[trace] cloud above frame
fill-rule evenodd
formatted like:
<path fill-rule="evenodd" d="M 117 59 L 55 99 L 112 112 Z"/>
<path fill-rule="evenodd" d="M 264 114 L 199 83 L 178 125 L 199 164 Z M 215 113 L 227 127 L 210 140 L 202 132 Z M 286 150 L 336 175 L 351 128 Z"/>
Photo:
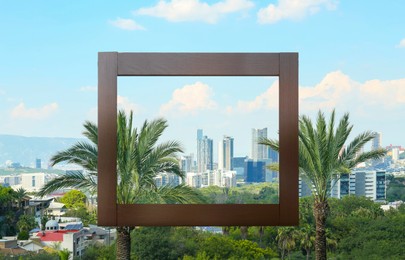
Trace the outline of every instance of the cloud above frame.
<path fill-rule="evenodd" d="M 114 20 L 110 20 L 109 23 L 115 27 L 119 28 L 119 29 L 131 31 L 138 30 L 145 30 L 145 28 L 137 23 L 132 19 L 126 19 L 118 17 Z"/>
<path fill-rule="evenodd" d="M 156 17 L 165 19 L 171 22 L 177 22 L 196 21 L 214 24 L 218 22 L 218 20 L 228 14 L 246 11 L 254 6 L 253 1 L 247 0 L 227 0 L 219 1 L 210 5 L 208 3 L 198 0 L 173 0 L 169 1 L 161 0 L 155 5 L 156 6 L 141 8 L 132 12 L 136 15 L 143 15 Z"/>
<path fill-rule="evenodd" d="M 178 116 L 195 115 L 199 111 L 208 110 L 212 110 L 217 108 L 216 102 L 212 99 L 213 95 L 213 91 L 208 85 L 198 81 L 192 84 L 186 85 L 181 88 L 176 89 L 173 93 L 171 99 L 160 107 L 160 114 L 165 116 L 170 115 Z"/>
<path fill-rule="evenodd" d="M 402 39 L 398 45 L 396 46 L 400 48 L 405 48 L 405 38 L 403 39 Z"/>
<path fill-rule="evenodd" d="M 10 114 L 13 119 L 23 119 L 42 120 L 48 118 L 52 115 L 57 111 L 59 106 L 56 102 L 49 104 L 43 106 L 38 108 L 27 108 L 25 104 L 25 103 L 22 102 L 12 109 L 11 114 Z"/>
<path fill-rule="evenodd" d="M 117 98 L 117 109 L 119 110 L 123 110 L 128 114 L 132 111 L 134 115 L 137 115 L 141 113 L 142 112 L 142 108 L 139 104 L 133 103 L 135 102 L 130 101 L 128 97 L 118 95 Z"/>
<path fill-rule="evenodd" d="M 303 113 L 320 110 L 318 109 L 326 110 L 334 108 L 340 108 L 349 111 L 365 113 L 368 111 L 374 111 L 378 112 L 385 111 L 393 111 L 401 107 L 405 108 L 405 78 L 394 80 L 380 80 L 376 79 L 367 81 L 362 83 L 354 80 L 340 71 L 329 72 L 319 83 L 314 86 L 306 87 L 300 86 L 299 90 L 300 106 L 300 113 Z M 267 90 L 252 100 L 239 101 L 234 107 L 229 107 L 226 109 L 228 114 L 237 113 L 249 113 L 260 110 L 269 110 L 278 108 L 278 81 L 275 81 Z"/>
<path fill-rule="evenodd" d="M 270 4 L 266 7 L 259 10 L 257 14 L 258 22 L 264 24 L 271 24 L 276 23 L 282 20 L 299 20 L 311 15 L 318 13 L 321 9 L 332 10 L 336 10 L 338 3 L 336 0 L 278 0 L 278 4 Z"/>

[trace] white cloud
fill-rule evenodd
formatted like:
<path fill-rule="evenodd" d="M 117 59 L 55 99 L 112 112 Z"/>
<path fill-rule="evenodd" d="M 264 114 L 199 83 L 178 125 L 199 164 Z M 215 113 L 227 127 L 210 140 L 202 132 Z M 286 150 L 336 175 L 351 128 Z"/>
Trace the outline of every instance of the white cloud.
<path fill-rule="evenodd" d="M 137 104 L 130 101 L 127 97 L 117 95 L 117 106 L 118 110 L 123 110 L 128 114 L 129 114 L 131 110 L 135 116 L 136 115 L 140 113 L 142 109 L 141 110 L 141 106 Z"/>
<path fill-rule="evenodd" d="M 207 3 L 196 0 L 173 0 L 169 1 L 161 0 L 158 4 L 152 7 L 137 9 L 134 13 L 138 15 L 145 15 L 163 18 L 169 21 L 173 22 L 196 21 L 200 21 L 213 24 L 217 22 L 221 17 L 227 14 L 243 11 L 251 8 L 255 5 L 251 0 L 223 0 L 210 5 Z"/>
<path fill-rule="evenodd" d="M 92 92 L 97 91 L 97 87 L 95 86 L 84 86 L 80 88 L 80 91 L 85 92 Z"/>
<path fill-rule="evenodd" d="M 238 102 L 235 108 L 229 106 L 225 109 L 226 114 L 241 113 L 249 113 L 257 110 L 264 109 L 278 109 L 278 104 L 279 104 L 278 100 L 279 92 L 278 83 L 278 79 L 263 93 L 258 96 L 252 101 L 238 101 Z"/>
<path fill-rule="evenodd" d="M 217 107 L 216 103 L 212 100 L 213 92 L 211 88 L 207 85 L 201 82 L 197 82 L 190 85 L 185 85 L 183 88 L 177 89 L 172 93 L 172 99 L 168 103 L 164 104 L 160 107 L 160 114 L 167 115 L 172 113 L 175 115 L 183 115 L 194 114 L 198 111 L 215 109 Z"/>
<path fill-rule="evenodd" d="M 11 113 L 11 117 L 15 119 L 44 119 L 50 116 L 57 111 L 58 107 L 58 104 L 56 103 L 47 104 L 40 108 L 26 108 L 25 104 L 22 102 L 12 109 Z"/>
<path fill-rule="evenodd" d="M 401 48 L 405 48 L 405 38 L 401 40 L 397 47 Z"/>
<path fill-rule="evenodd" d="M 405 107 L 405 78 L 396 80 L 389 80 L 385 81 L 379 80 L 370 80 L 363 83 L 355 81 L 348 76 L 339 71 L 335 71 L 327 74 L 319 83 L 311 87 L 300 87 L 299 91 L 300 105 L 300 113 L 304 113 L 311 111 L 339 108 L 339 110 L 354 111 L 358 111 L 377 110 L 392 111 L 399 107 Z M 275 82 L 263 93 L 258 96 L 253 100 L 247 101 L 239 101 L 235 107 L 226 107 L 226 113 L 248 113 L 259 110 L 266 109 L 274 109 L 278 107 L 278 82 Z"/>
<path fill-rule="evenodd" d="M 116 20 L 110 21 L 109 22 L 109 23 L 118 28 L 125 30 L 131 30 L 129 31 L 138 30 L 144 30 L 146 29 L 142 26 L 136 23 L 134 20 L 130 19 L 126 19 L 118 17 Z"/>
<path fill-rule="evenodd" d="M 317 13 L 321 8 L 325 8 L 329 10 L 334 10 L 337 6 L 337 0 L 279 0 L 277 4 L 270 4 L 266 7 L 259 10 L 258 14 L 258 19 L 259 23 L 275 23 L 279 21 L 284 19 L 293 20 L 298 20 L 310 15 Z"/>

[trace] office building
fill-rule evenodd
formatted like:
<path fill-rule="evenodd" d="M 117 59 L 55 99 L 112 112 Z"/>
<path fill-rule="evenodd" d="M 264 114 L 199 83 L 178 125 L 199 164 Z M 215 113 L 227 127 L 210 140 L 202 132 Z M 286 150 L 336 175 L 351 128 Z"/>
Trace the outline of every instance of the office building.
<path fill-rule="evenodd" d="M 158 187 L 167 186 L 165 185 L 174 187 L 179 185 L 183 182 L 181 177 L 178 176 L 172 173 L 168 173 L 164 172 L 159 174 L 155 177 L 154 178 L 155 185 Z"/>
<path fill-rule="evenodd" d="M 192 172 L 194 167 L 194 155 L 192 154 L 188 155 L 185 155 L 180 158 L 180 167 L 183 172 Z"/>
<path fill-rule="evenodd" d="M 233 170 L 232 162 L 233 156 L 234 140 L 233 138 L 228 136 L 224 136 L 223 138 L 224 139 L 219 142 L 218 149 L 218 170 L 228 171 Z"/>
<path fill-rule="evenodd" d="M 36 169 L 41 169 L 41 159 L 38 159 L 37 157 L 36 162 Z"/>
<path fill-rule="evenodd" d="M 375 132 L 376 136 L 372 139 L 372 143 L 371 150 L 376 150 L 380 148 L 382 148 L 382 133 L 379 132 Z"/>
<path fill-rule="evenodd" d="M 266 162 L 264 161 L 246 160 L 245 163 L 245 167 L 244 176 L 245 182 L 249 183 L 254 182 L 265 182 L 266 178 Z"/>
<path fill-rule="evenodd" d="M 310 196 L 312 195 L 312 191 L 309 184 L 308 180 L 304 180 L 303 178 L 299 177 L 299 197 L 303 197 Z"/>
<path fill-rule="evenodd" d="M 200 173 L 191 172 L 186 174 L 186 185 L 196 188 L 206 187 L 210 186 L 227 187 L 231 188 L 232 187 L 236 187 L 236 171 L 210 170 Z"/>
<path fill-rule="evenodd" d="M 49 179 L 49 175 L 48 177 L 45 173 L 23 173 L 25 174 L 21 174 L 21 187 L 28 191 L 29 192 L 36 192 L 40 190 L 46 183 Z"/>
<path fill-rule="evenodd" d="M 246 156 L 244 157 L 233 157 L 232 160 L 232 165 L 233 169 L 236 173 L 237 176 L 244 176 L 245 159 L 246 160 L 249 158 Z"/>
<path fill-rule="evenodd" d="M 346 195 L 364 196 L 374 201 L 378 201 L 383 202 L 386 198 L 386 171 L 355 171 L 350 174 L 343 174 L 340 179 L 336 181 L 332 181 L 331 197 L 340 198 Z"/>
<path fill-rule="evenodd" d="M 213 168 L 213 140 L 203 135 L 203 130 L 198 128 L 197 133 L 197 170 L 199 173 L 203 172 L 207 170 L 212 170 Z"/>
<path fill-rule="evenodd" d="M 267 159 L 268 157 L 268 150 L 267 146 L 258 143 L 261 137 L 262 138 L 267 138 L 267 128 L 259 129 L 254 129 L 253 127 L 252 131 L 252 135 L 251 152 L 251 159 L 256 160 Z"/>
<path fill-rule="evenodd" d="M 371 150 L 376 150 L 382 148 L 382 133 L 378 132 L 375 132 L 376 135 L 372 140 Z M 372 165 L 375 166 L 376 166 L 384 162 L 384 159 L 382 158 L 378 159 L 376 159 L 372 160 Z"/>

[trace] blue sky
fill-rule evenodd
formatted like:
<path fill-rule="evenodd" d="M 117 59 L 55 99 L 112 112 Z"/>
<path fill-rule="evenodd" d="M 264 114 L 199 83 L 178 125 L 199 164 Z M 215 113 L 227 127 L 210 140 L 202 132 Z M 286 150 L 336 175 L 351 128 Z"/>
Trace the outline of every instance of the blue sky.
<path fill-rule="evenodd" d="M 287 0 L 263 1 L 235 0 L 97 1 L 0 1 L 0 130 L 0 134 L 15 134 L 29 136 L 49 136 L 80 137 L 84 120 L 97 120 L 97 53 L 101 51 L 140 52 L 299 52 L 300 66 L 300 113 L 313 116 L 320 107 L 325 113 L 335 107 L 339 114 L 350 112 L 355 134 L 364 130 L 382 131 L 384 144 L 405 145 L 404 127 L 405 99 L 405 2 L 400 0 L 384 2 L 379 1 Z M 138 123 L 159 116 L 167 117 L 170 126 L 164 138 L 181 139 L 188 152 L 195 152 L 196 129 L 201 128 L 217 143 L 223 134 L 235 136 L 236 155 L 248 155 L 250 151 L 250 127 L 269 127 L 271 135 L 275 136 L 277 131 L 276 105 L 277 81 L 271 78 L 259 77 L 246 79 L 232 78 L 127 78 L 119 80 L 119 102 L 121 108 L 134 109 Z M 195 96 L 190 103 L 189 95 Z"/>

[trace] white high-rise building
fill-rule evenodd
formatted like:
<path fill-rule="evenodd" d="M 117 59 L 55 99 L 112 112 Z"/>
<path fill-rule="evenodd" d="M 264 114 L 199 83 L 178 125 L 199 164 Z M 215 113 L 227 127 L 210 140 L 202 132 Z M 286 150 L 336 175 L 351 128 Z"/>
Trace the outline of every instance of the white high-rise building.
<path fill-rule="evenodd" d="M 234 140 L 233 138 L 228 136 L 224 136 L 223 140 L 220 141 L 218 147 L 218 169 L 220 170 L 229 171 L 233 169 L 232 164 L 233 154 Z"/>
<path fill-rule="evenodd" d="M 189 172 L 193 171 L 193 167 L 194 159 L 193 161 L 194 155 L 192 153 L 189 155 L 185 155 L 180 158 L 180 166 L 181 170 L 185 172 Z"/>
<path fill-rule="evenodd" d="M 201 173 L 190 172 L 186 174 L 186 185 L 197 188 L 212 186 L 225 187 L 236 187 L 236 171 L 209 170 Z"/>
<path fill-rule="evenodd" d="M 254 129 L 253 127 L 252 131 L 252 135 L 251 152 L 251 158 L 256 161 L 258 160 L 267 159 L 268 157 L 268 150 L 267 146 L 259 144 L 258 143 L 259 139 L 262 138 L 267 138 L 267 128 L 259 129 Z"/>
<path fill-rule="evenodd" d="M 48 179 L 45 173 L 25 173 L 21 175 L 21 187 L 28 191 L 29 192 L 34 192 L 38 191 L 45 185 L 48 180 Z"/>
<path fill-rule="evenodd" d="M 375 138 L 372 139 L 372 143 L 371 150 L 376 150 L 380 148 L 382 148 L 382 134 L 383 133 L 379 132 L 374 133 L 376 134 Z"/>
<path fill-rule="evenodd" d="M 392 162 L 395 163 L 399 160 L 399 157 L 400 153 L 399 148 L 392 148 L 391 152 L 392 154 Z"/>
<path fill-rule="evenodd" d="M 374 133 L 376 134 L 375 138 L 373 139 L 372 140 L 371 150 L 376 150 L 382 148 L 382 134 L 383 133 L 379 132 Z M 384 161 L 381 157 L 381 159 L 378 159 L 372 160 L 372 165 L 374 166 L 379 164 L 383 162 Z"/>
<path fill-rule="evenodd" d="M 198 128 L 197 133 L 197 170 L 200 174 L 201 173 L 207 170 L 212 170 L 213 168 L 213 140 L 207 137 L 208 136 L 203 136 L 203 130 Z"/>

